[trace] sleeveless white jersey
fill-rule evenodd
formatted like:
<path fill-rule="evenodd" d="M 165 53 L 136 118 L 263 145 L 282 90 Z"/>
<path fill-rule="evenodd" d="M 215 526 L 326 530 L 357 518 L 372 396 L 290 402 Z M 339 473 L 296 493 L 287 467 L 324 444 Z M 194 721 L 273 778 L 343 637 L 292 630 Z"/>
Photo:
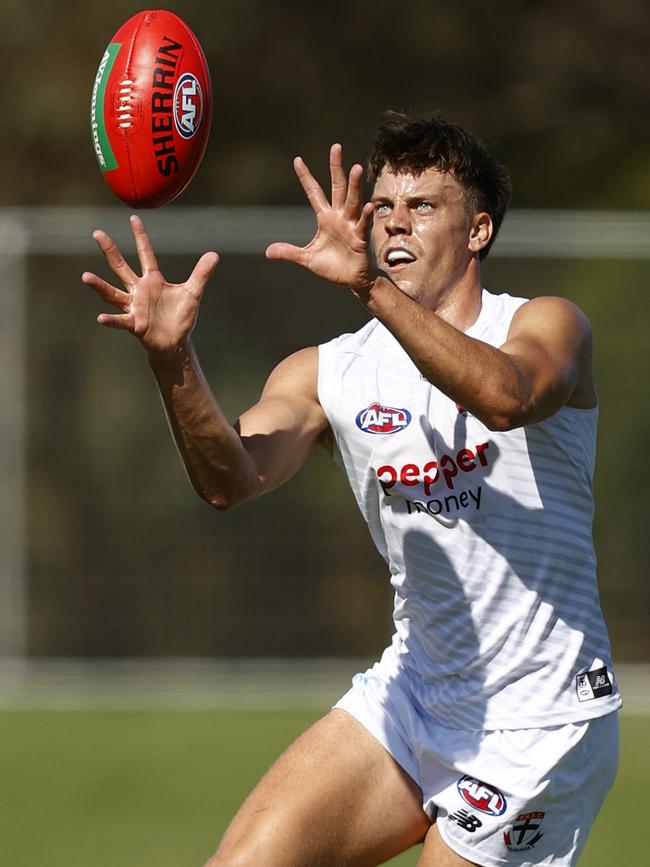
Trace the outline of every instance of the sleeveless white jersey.
<path fill-rule="evenodd" d="M 403 348 L 382 324 L 373 319 L 355 334 L 345 334 L 319 347 L 319 398 L 335 437 L 335 457 L 344 469 L 377 548 L 387 562 L 395 595 L 393 653 L 412 681 L 412 690 L 425 711 L 446 727 L 479 730 L 550 726 L 604 715 L 621 705 L 612 670 L 608 637 L 599 604 L 592 534 L 593 503 L 592 491 L 597 411 L 565 407 L 543 422 L 506 432 L 493 432 L 424 379 Z M 505 342 L 514 312 L 527 300 L 482 292 L 481 314 L 466 333 L 497 348 Z"/>

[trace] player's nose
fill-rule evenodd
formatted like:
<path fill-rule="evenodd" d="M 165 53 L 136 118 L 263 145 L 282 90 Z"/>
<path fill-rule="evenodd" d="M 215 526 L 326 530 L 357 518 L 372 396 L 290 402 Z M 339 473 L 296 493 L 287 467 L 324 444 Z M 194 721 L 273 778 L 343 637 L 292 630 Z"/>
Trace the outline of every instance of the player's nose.
<path fill-rule="evenodd" d="M 384 223 L 387 233 L 391 236 L 402 234 L 410 234 L 411 230 L 411 222 L 409 208 L 404 204 L 395 204 L 391 210 L 390 214 Z"/>

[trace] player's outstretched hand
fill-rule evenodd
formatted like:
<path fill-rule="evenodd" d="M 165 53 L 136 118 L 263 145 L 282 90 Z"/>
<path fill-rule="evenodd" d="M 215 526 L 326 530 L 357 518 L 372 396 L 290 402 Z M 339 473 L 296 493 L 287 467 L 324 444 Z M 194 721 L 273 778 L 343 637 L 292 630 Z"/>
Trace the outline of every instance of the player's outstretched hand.
<path fill-rule="evenodd" d="M 159 269 L 154 251 L 142 220 L 135 215 L 130 218 L 142 275 L 138 276 L 131 268 L 112 239 L 102 230 L 95 231 L 93 235 L 113 272 L 123 285 L 124 289 L 114 286 L 95 274 L 88 272 L 82 274 L 82 281 L 93 289 L 118 312 L 100 314 L 96 319 L 102 325 L 128 331 L 138 337 L 150 355 L 173 354 L 184 347 L 196 322 L 200 300 L 204 289 L 218 262 L 218 255 L 213 252 L 204 253 L 198 261 L 186 282 L 179 284 L 168 283 Z"/>
<path fill-rule="evenodd" d="M 265 252 L 268 259 L 280 259 L 295 262 L 328 281 L 346 286 L 356 294 L 361 295 L 368 290 L 373 281 L 368 238 L 373 212 L 372 204 L 361 205 L 361 183 L 363 168 L 358 164 L 353 165 L 347 178 L 343 168 L 341 144 L 333 144 L 330 151 L 331 203 L 300 156 L 294 160 L 294 169 L 316 216 L 317 230 L 311 242 L 304 247 L 281 242 L 271 244 Z"/>

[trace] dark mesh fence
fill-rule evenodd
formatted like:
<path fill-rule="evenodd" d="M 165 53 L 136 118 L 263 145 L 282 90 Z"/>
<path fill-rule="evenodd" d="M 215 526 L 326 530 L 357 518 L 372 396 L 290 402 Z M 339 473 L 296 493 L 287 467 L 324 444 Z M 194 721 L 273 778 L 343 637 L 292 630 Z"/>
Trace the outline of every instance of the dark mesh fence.
<path fill-rule="evenodd" d="M 26 512 L 27 650 L 30 655 L 129 656 L 155 655 L 284 656 L 376 655 L 389 639 L 391 596 L 385 565 L 373 549 L 344 478 L 329 457 L 317 454 L 285 487 L 225 515 L 212 510 L 195 496 L 177 457 L 143 351 L 131 336 L 101 328 L 93 322 L 102 305 L 78 279 L 84 269 L 102 270 L 98 254 L 89 257 L 33 255 L 28 258 L 25 356 L 27 365 Z M 598 467 L 596 536 L 603 602 L 618 659 L 648 659 L 648 541 L 647 438 L 650 431 L 647 342 L 648 262 L 494 257 L 483 268 L 488 288 L 522 295 L 559 294 L 576 301 L 593 320 L 597 373 L 602 405 Z M 262 256 L 226 255 L 204 298 L 195 339 L 207 376 L 230 418 L 255 401 L 269 370 L 290 352 L 360 326 L 366 315 L 343 290 L 320 283 L 290 265 L 265 262 Z M 161 266 L 171 280 L 184 279 L 195 258 L 160 251 Z"/>

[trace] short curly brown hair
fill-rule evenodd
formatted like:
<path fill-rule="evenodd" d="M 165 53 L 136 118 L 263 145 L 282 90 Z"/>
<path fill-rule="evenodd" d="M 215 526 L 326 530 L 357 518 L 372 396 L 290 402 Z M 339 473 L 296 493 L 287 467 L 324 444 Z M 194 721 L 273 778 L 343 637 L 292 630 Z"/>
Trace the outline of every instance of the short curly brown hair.
<path fill-rule="evenodd" d="M 510 201 L 511 184 L 508 172 L 486 149 L 480 141 L 460 127 L 437 116 L 429 118 L 415 118 L 403 113 L 390 111 L 385 114 L 383 123 L 379 126 L 367 166 L 367 178 L 373 186 L 382 170 L 387 166 L 394 172 L 408 172 L 417 176 L 429 168 L 451 173 L 465 190 L 468 209 L 474 212 L 485 211 L 491 215 L 494 231 L 490 242 L 480 251 L 480 259 L 485 258 L 495 239 Z"/>

